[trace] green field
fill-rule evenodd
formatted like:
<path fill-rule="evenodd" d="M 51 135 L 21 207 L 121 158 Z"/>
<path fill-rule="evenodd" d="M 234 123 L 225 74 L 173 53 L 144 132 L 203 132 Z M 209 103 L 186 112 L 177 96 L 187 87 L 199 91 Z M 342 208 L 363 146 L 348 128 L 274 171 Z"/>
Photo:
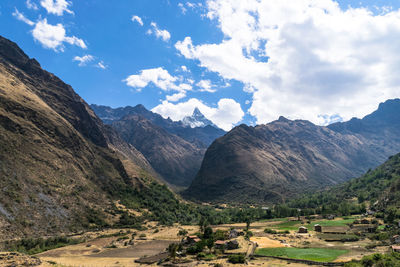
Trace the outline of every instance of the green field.
<path fill-rule="evenodd" d="M 354 222 L 354 219 L 345 219 L 341 220 L 329 220 L 317 221 L 313 222 L 310 224 L 305 224 L 304 226 L 308 228 L 309 230 L 313 230 L 314 225 L 318 224 L 325 227 L 334 226 L 338 227 L 339 226 L 346 226 L 346 225 Z M 273 226 L 271 226 L 272 228 L 282 230 L 298 230 L 298 227 L 302 226 L 301 222 L 297 221 L 283 221 L 283 222 Z"/>
<path fill-rule="evenodd" d="M 341 220 L 332 220 L 316 221 L 311 223 L 310 225 L 313 226 L 316 224 L 318 224 L 322 226 L 345 226 L 354 222 L 354 219 L 345 219 Z"/>
<path fill-rule="evenodd" d="M 322 248 L 300 248 L 287 247 L 283 248 L 262 248 L 257 250 L 255 255 L 270 256 L 276 256 L 295 259 L 299 259 L 316 261 L 321 262 L 330 262 L 335 260 L 339 256 L 347 253 L 349 251 L 347 250 L 328 249 Z"/>
<path fill-rule="evenodd" d="M 273 226 L 273 228 L 276 228 L 280 230 L 297 230 L 298 228 L 301 224 L 299 221 L 287 221 Z"/>

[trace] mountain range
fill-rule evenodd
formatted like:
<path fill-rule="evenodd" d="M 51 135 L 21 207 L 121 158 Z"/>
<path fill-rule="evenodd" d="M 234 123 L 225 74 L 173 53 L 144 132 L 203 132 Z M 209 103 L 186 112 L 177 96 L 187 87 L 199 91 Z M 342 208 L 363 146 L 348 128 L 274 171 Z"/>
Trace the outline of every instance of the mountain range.
<path fill-rule="evenodd" d="M 318 190 L 342 183 L 382 163 L 390 156 L 400 152 L 400 99 L 394 99 L 381 103 L 376 111 L 360 119 L 320 126 L 304 120 L 290 120 L 283 117 L 268 124 L 253 126 L 239 125 L 227 133 L 217 127 L 197 109 L 181 121 L 172 121 L 148 110 L 143 106 L 116 108 L 87 104 L 70 86 L 42 68 L 36 60 L 29 57 L 14 43 L 0 36 L 0 240 L 33 235 L 39 236 L 71 232 L 106 225 L 138 225 L 146 219 L 157 220 L 171 223 L 179 221 L 192 222 L 201 214 L 196 207 L 185 204 L 162 183 L 166 182 L 177 190 L 189 187 L 180 193 L 189 200 L 217 203 L 273 203 L 284 202 L 302 193 Z M 364 178 L 343 185 L 344 191 L 354 190 L 354 184 L 367 184 L 367 188 L 383 188 L 385 194 L 377 198 L 381 202 L 398 203 L 398 171 L 399 155 L 372 173 L 368 171 Z M 135 217 L 117 208 L 116 202 L 135 210 Z M 386 181 L 390 181 L 390 186 L 384 186 Z M 146 211 L 142 217 L 140 210 Z"/>
<path fill-rule="evenodd" d="M 209 121 L 196 107 L 192 116 L 185 117 L 182 121 L 173 121 L 170 119 L 165 119 L 160 115 L 147 110 L 143 105 L 138 105 L 134 107 L 127 106 L 127 107 L 114 109 L 106 106 L 91 105 L 91 107 L 100 118 L 118 132 L 124 140 L 138 149 L 146 158 L 163 179 L 176 188 L 186 187 L 190 185 L 200 167 L 206 149 L 211 142 L 226 133 L 222 130 Z"/>
<path fill-rule="evenodd" d="M 245 125 L 237 126 L 225 135 L 214 141 L 206 152 L 199 172 L 189 188 L 183 193 L 185 197 L 198 201 L 213 202 L 259 203 L 274 202 L 284 202 L 288 199 L 300 193 L 322 188 L 343 182 L 360 175 L 370 168 L 373 168 L 382 163 L 390 156 L 400 151 L 400 99 L 393 99 L 380 104 L 378 110 L 362 119 L 353 119 L 347 122 L 336 123 L 326 127 L 313 125 L 310 121 L 298 120 L 291 120 L 281 117 L 276 121 L 263 125 L 253 127 Z"/>

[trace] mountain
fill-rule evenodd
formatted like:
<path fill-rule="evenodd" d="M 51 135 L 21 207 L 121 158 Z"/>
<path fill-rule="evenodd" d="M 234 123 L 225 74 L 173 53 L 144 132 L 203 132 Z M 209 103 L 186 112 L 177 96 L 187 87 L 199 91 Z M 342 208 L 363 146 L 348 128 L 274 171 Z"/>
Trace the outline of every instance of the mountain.
<path fill-rule="evenodd" d="M 164 129 L 154 124 L 147 119 L 139 115 L 127 115 L 121 119 L 113 122 L 111 125 L 121 136 L 125 141 L 131 144 L 144 154 L 146 158 L 158 173 L 169 183 L 176 186 L 189 186 L 199 169 L 205 150 L 203 147 L 198 147 L 176 135 L 171 134 Z"/>
<path fill-rule="evenodd" d="M 368 207 L 376 211 L 384 211 L 385 218 L 390 215 L 392 209 L 396 214 L 400 203 L 400 154 L 393 155 L 384 163 L 373 170 L 369 170 L 361 177 L 352 179 L 344 183 L 331 188 L 328 190 L 302 196 L 301 198 L 293 200 L 289 205 L 295 208 L 308 209 L 323 208 L 327 213 L 348 212 L 350 207 L 359 204 L 365 204 L 366 200 L 369 204 Z"/>
<path fill-rule="evenodd" d="M 169 119 L 165 119 L 161 116 L 148 110 L 142 105 L 114 109 L 106 106 L 91 105 L 92 108 L 104 122 L 112 126 L 121 136 L 124 140 L 138 149 L 148 160 L 152 166 L 170 185 L 180 187 L 186 187 L 190 185 L 200 167 L 205 152 L 207 147 L 211 142 L 226 133 L 215 126 L 209 125 L 192 128 L 184 125 L 182 121 L 176 122 Z M 202 114 L 195 110 L 195 117 L 201 119 L 205 117 Z"/>
<path fill-rule="evenodd" d="M 182 119 L 182 122 L 184 126 L 194 128 L 199 127 L 212 126 L 216 128 L 218 127 L 211 121 L 206 118 L 200 111 L 197 107 L 196 107 L 193 112 L 192 116 L 187 116 Z"/>
<path fill-rule="evenodd" d="M 106 106 L 92 104 L 91 107 L 95 112 L 106 124 L 110 124 L 115 121 L 119 120 L 128 115 L 139 115 L 145 118 L 155 125 L 162 128 L 171 134 L 176 135 L 189 142 L 194 143 L 199 147 L 207 148 L 215 139 L 225 134 L 225 131 L 213 125 L 207 125 L 203 127 L 198 127 L 192 128 L 184 125 L 182 121 L 173 121 L 169 118 L 165 119 L 160 115 L 150 111 L 140 104 L 134 107 L 128 106 L 127 107 L 113 108 Z"/>
<path fill-rule="evenodd" d="M 400 107 L 400 100 L 394 99 L 381 104 L 378 110 L 362 119 L 353 119 L 348 122 L 334 124 L 327 127 L 317 126 L 308 121 L 300 120 L 292 121 L 282 117 L 278 120 L 268 124 L 251 127 L 244 125 L 236 127 L 222 137 L 213 142 L 207 150 L 201 167 L 192 184 L 184 194 L 188 198 L 201 201 L 220 202 L 282 202 L 301 192 L 313 190 L 336 184 L 357 176 L 385 161 L 387 157 L 400 151 L 400 125 L 399 121 Z"/>
<path fill-rule="evenodd" d="M 155 173 L 146 159 L 136 148 L 128 144 L 109 126 L 104 125 L 81 97 L 77 95 L 71 87 L 52 74 L 42 69 L 40 65 L 35 59 L 31 59 L 14 43 L 0 36 L 0 239 L 37 235 L 49 235 L 62 232 L 69 232 L 106 222 L 112 224 L 119 218 L 115 217 L 114 202 L 123 194 L 144 190 L 153 181 L 152 177 Z"/>

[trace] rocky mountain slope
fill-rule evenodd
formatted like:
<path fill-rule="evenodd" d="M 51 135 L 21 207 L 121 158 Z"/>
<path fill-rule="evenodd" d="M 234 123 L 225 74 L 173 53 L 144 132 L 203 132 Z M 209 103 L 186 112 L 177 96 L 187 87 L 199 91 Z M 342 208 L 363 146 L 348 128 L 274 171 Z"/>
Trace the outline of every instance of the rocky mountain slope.
<path fill-rule="evenodd" d="M 125 141 L 131 144 L 139 150 L 146 158 L 157 172 L 171 185 L 181 187 L 186 187 L 190 185 L 200 167 L 205 152 L 207 147 L 211 142 L 225 133 L 224 131 L 214 126 L 208 125 L 204 127 L 197 127 L 193 128 L 182 123 L 163 118 L 159 115 L 148 110 L 142 105 L 138 105 L 134 107 L 129 107 L 113 109 L 105 106 L 91 105 L 93 109 L 104 122 L 110 124 L 121 136 Z M 201 113 L 195 112 L 196 118 L 207 120 Z"/>
<path fill-rule="evenodd" d="M 171 134 L 176 135 L 189 142 L 193 143 L 197 146 L 206 148 L 217 138 L 225 134 L 225 131 L 215 126 L 207 124 L 203 127 L 195 127 L 193 128 L 186 125 L 181 121 L 173 121 L 170 119 L 165 119 L 160 115 L 147 110 L 143 105 L 138 105 L 134 107 L 128 106 L 114 109 L 110 107 L 92 104 L 91 107 L 95 112 L 106 124 L 110 124 L 115 121 L 117 121 L 128 115 L 138 115 L 145 118 L 155 125 L 162 128 Z"/>
<path fill-rule="evenodd" d="M 377 111 L 360 120 L 356 119 L 343 123 L 339 123 L 325 127 L 316 126 L 310 122 L 301 120 L 291 121 L 282 117 L 278 120 L 265 125 L 261 125 L 254 127 L 243 125 L 238 126 L 222 137 L 216 140 L 207 150 L 201 168 L 192 184 L 184 194 L 188 198 L 204 201 L 221 202 L 227 201 L 236 202 L 266 202 L 283 201 L 292 196 L 302 192 L 339 183 L 360 175 L 367 170 L 385 161 L 387 157 L 400 151 L 400 125 L 399 121 L 400 107 L 400 99 L 388 101 L 380 105 Z"/>
<path fill-rule="evenodd" d="M 80 229 L 93 223 L 93 218 L 100 214 L 104 220 L 112 219 L 107 210 L 111 208 L 113 199 L 121 188 L 140 188 L 144 185 L 140 177 L 145 173 L 151 176 L 154 172 L 144 156 L 132 146 L 123 141 L 111 127 L 105 126 L 85 102 L 74 91 L 71 87 L 52 74 L 42 69 L 36 59 L 31 59 L 14 43 L 0 36 L 0 239 L 28 235 L 49 234 Z"/>
<path fill-rule="evenodd" d="M 125 141 L 131 144 L 144 154 L 146 158 L 159 174 L 169 183 L 176 186 L 189 186 L 200 167 L 205 150 L 203 147 L 199 147 L 191 143 L 176 135 L 171 134 L 162 128 L 153 124 L 147 119 L 139 115 L 128 115 L 119 120 L 112 123 L 112 127 L 118 132 Z"/>

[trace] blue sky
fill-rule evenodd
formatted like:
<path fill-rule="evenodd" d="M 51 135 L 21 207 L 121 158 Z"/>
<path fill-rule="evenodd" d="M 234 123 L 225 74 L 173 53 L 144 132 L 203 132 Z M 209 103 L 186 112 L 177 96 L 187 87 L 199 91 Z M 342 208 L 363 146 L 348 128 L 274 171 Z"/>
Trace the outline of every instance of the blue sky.
<path fill-rule="evenodd" d="M 177 120 L 191 113 L 195 106 L 218 125 L 227 130 L 239 123 L 255 124 L 268 122 L 282 115 L 293 119 L 304 118 L 319 124 L 365 115 L 377 107 L 378 103 L 388 98 L 399 97 L 399 81 L 394 78 L 400 64 L 397 57 L 390 57 L 396 50 L 391 39 L 400 35 L 400 16 L 398 12 L 400 1 L 339 1 L 339 11 L 332 0 L 321 0 L 322 4 L 308 8 L 312 0 L 299 0 L 300 4 L 293 7 L 285 1 L 268 0 L 258 1 L 212 0 L 208 1 L 126 0 L 111 1 L 43 0 L 3 0 L 0 4 L 0 34 L 18 44 L 29 56 L 37 59 L 45 69 L 55 74 L 69 84 L 90 104 L 101 104 L 114 107 L 143 104 L 148 108 Z M 359 55 L 360 49 L 366 53 L 380 49 L 387 51 L 376 59 L 372 56 L 369 63 L 364 55 Z M 295 9 L 290 21 L 285 14 L 289 7 Z M 363 78 L 370 72 L 386 79 Z M 339 26 L 345 20 L 351 27 Z M 251 25 L 242 31 L 243 22 Z M 308 12 L 295 13 L 302 8 Z M 350 5 L 355 12 L 347 12 Z M 323 15 L 314 15 L 324 9 Z M 270 20 L 263 23 L 264 16 Z M 368 9 L 370 13 L 361 12 Z M 357 37 L 361 31 L 366 32 Z"/>

